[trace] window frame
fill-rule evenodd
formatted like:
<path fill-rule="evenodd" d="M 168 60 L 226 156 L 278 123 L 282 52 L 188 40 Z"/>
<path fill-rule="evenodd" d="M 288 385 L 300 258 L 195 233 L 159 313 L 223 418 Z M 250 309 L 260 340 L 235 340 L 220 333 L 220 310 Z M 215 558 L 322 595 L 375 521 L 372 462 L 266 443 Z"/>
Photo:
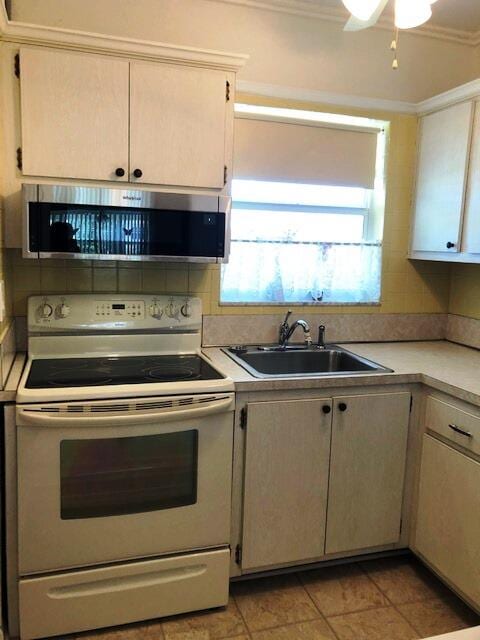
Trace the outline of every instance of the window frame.
<path fill-rule="evenodd" d="M 363 227 L 362 242 L 327 242 L 315 244 L 362 246 L 380 246 L 380 260 L 383 252 L 383 234 L 385 205 L 387 156 L 389 132 L 389 122 L 364 117 L 297 109 L 270 107 L 239 102 L 234 104 L 235 118 L 241 118 L 263 120 L 274 122 L 287 122 L 312 126 L 339 128 L 351 130 L 376 131 L 377 135 L 377 142 L 375 184 L 373 189 L 366 189 L 368 205 L 364 207 L 344 207 L 258 202 L 232 199 L 232 215 L 235 210 L 252 210 L 302 212 L 332 214 L 363 215 Z M 229 265 L 221 265 L 218 306 L 223 307 L 249 306 L 256 307 L 299 307 L 336 306 L 340 307 L 359 306 L 381 306 L 383 282 L 382 271 L 380 277 L 380 291 L 378 301 L 365 302 L 307 301 L 267 301 L 253 302 L 239 301 L 222 301 L 222 273 Z"/>

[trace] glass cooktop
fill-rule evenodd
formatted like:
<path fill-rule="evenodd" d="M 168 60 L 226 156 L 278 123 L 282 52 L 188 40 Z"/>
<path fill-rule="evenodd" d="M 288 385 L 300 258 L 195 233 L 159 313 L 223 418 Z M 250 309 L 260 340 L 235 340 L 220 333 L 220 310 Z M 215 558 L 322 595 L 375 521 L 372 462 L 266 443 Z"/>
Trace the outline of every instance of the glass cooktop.
<path fill-rule="evenodd" d="M 224 379 L 224 377 L 214 369 L 202 358 L 197 355 L 170 355 L 166 356 L 141 356 L 125 357 L 40 359 L 34 360 L 25 386 L 32 389 L 76 387 L 172 382 Z"/>

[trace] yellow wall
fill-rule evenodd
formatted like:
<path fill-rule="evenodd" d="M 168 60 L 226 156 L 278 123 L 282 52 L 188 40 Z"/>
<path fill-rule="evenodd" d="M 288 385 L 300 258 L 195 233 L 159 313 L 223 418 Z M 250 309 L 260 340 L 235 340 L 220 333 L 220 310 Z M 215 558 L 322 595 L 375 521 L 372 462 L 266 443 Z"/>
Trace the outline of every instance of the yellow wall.
<path fill-rule="evenodd" d="M 480 319 L 480 265 L 476 264 L 452 264 L 450 298 L 449 313 Z"/>
<path fill-rule="evenodd" d="M 417 128 L 416 116 L 326 108 L 317 104 L 289 102 L 243 95 L 236 97 L 238 101 L 277 106 L 286 106 L 358 115 L 390 121 L 390 137 L 388 158 L 382 287 L 382 300 L 379 306 L 321 306 L 322 313 L 342 312 L 349 313 L 427 313 L 444 312 L 448 310 L 450 266 L 442 263 L 410 262 L 406 259 L 408 242 Z M 23 260 L 19 250 L 9 250 L 9 255 L 12 268 L 14 311 L 15 315 L 24 315 L 26 311 L 26 297 L 32 294 L 62 292 L 156 292 L 188 293 L 202 297 L 205 314 L 274 313 L 285 307 L 269 306 L 219 306 L 220 266 L 142 263 L 47 260 L 41 261 Z"/>

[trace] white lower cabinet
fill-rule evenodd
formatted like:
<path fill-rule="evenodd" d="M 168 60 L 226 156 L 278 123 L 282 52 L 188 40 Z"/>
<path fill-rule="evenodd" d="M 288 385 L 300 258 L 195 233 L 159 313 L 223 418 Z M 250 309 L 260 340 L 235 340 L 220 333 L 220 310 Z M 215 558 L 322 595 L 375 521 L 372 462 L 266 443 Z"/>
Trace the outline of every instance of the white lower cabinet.
<path fill-rule="evenodd" d="M 410 407 L 410 393 L 386 393 L 382 394 L 334 398 L 332 439 L 326 545 L 326 553 L 336 553 L 394 544 L 399 541 L 400 533 Z"/>
<path fill-rule="evenodd" d="M 455 588 L 475 606 L 480 610 L 480 463 L 426 434 L 424 438 L 420 476 L 418 511 L 415 532 L 414 549 Z"/>
<path fill-rule="evenodd" d="M 331 429 L 331 399 L 306 400 L 249 403 L 246 443 L 243 524 L 242 569 L 259 568 L 317 558 L 323 555 L 325 533 Z"/>
<path fill-rule="evenodd" d="M 327 554 L 390 545 L 399 542 L 411 393 L 402 392 L 341 397 L 248 403 L 247 410 L 241 568 L 245 571 L 311 561 Z"/>

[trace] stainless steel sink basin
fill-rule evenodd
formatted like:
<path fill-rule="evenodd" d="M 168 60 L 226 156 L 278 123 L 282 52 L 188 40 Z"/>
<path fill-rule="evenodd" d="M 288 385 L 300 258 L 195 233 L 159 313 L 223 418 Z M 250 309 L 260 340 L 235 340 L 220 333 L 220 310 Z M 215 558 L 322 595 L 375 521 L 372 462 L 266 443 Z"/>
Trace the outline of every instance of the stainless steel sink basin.
<path fill-rule="evenodd" d="M 229 349 L 224 349 L 224 352 L 255 377 L 264 378 L 289 377 L 332 376 L 372 373 L 392 372 L 392 370 L 366 359 L 351 353 L 344 349 L 335 345 L 329 345 L 325 349 L 315 348 L 291 349 L 281 350 L 255 346 L 243 348 L 233 347 Z"/>

